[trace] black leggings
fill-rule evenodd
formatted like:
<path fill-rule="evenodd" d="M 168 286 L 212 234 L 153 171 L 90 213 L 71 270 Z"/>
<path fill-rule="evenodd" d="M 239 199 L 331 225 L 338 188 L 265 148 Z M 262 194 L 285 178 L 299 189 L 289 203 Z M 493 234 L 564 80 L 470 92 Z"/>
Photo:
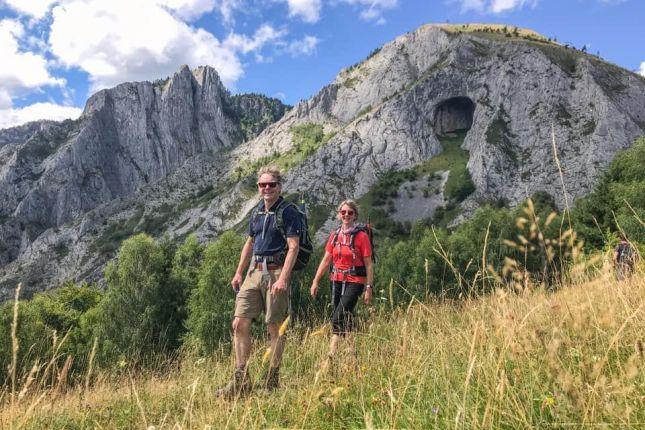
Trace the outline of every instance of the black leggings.
<path fill-rule="evenodd" d="M 333 311 L 331 319 L 332 325 L 332 333 L 343 336 L 351 330 L 353 325 L 353 312 L 358 300 L 364 289 L 364 285 L 359 283 L 345 282 L 344 288 L 342 281 L 332 281 L 331 287 L 332 289 L 332 297 Z"/>

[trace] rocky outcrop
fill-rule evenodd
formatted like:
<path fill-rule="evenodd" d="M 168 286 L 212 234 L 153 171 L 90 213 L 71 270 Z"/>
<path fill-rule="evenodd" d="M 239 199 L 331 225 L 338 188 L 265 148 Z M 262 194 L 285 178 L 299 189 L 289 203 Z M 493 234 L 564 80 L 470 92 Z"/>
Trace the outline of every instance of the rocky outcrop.
<path fill-rule="evenodd" d="M 378 54 L 359 65 L 340 74 L 336 81 L 339 88 L 333 101 L 318 106 L 330 117 L 329 124 L 333 126 L 339 118 L 346 121 L 329 145 L 293 172 L 292 187 L 309 187 L 314 182 L 323 195 L 331 194 L 333 200 L 345 195 L 358 196 L 367 190 L 379 172 L 409 167 L 442 151 L 436 138 L 451 121 L 458 127 L 470 114 L 464 109 L 459 114 L 458 103 L 446 111 L 446 100 L 469 100 L 474 107 L 471 127 L 463 144 L 470 152 L 469 170 L 476 187 L 472 201 L 503 200 L 514 205 L 537 191 L 547 191 L 563 206 L 564 198 L 554 157 L 552 134 L 562 167 L 569 201 L 589 191 L 600 173 L 616 151 L 631 145 L 636 137 L 645 133 L 645 81 L 642 77 L 585 54 L 550 43 L 508 38 L 486 33 L 457 33 L 433 26 L 425 26 L 384 46 Z M 344 118 L 337 114 L 342 106 L 348 106 Z M 356 185 L 338 189 L 337 182 Z M 266 144 L 261 137 L 254 144 Z M 328 166 L 334 166 L 331 177 Z"/>
<path fill-rule="evenodd" d="M 387 171 L 406 169 L 425 162 L 443 151 L 438 135 L 469 126 L 462 148 L 469 150 L 468 170 L 476 189 L 461 205 L 465 216 L 482 202 L 502 200 L 513 206 L 537 191 L 547 191 L 561 206 L 588 191 L 616 152 L 631 145 L 636 137 L 645 134 L 645 78 L 591 56 L 518 31 L 517 35 L 449 26 L 426 25 L 387 44 L 364 61 L 346 69 L 312 98 L 300 103 L 250 141 L 235 145 L 244 134 L 235 122 L 237 108 L 251 110 L 264 124 L 281 115 L 261 100 L 231 102 L 211 68 L 192 73 L 184 68 L 168 81 L 155 84 L 124 84 L 93 96 L 79 121 L 39 126 L 60 137 L 53 139 L 20 129 L 0 133 L 0 179 L 2 198 L 0 213 L 4 266 L 0 271 L 0 288 L 27 279 L 38 289 L 68 279 L 100 279 L 101 269 L 124 237 L 139 230 L 179 238 L 193 231 L 204 241 L 242 222 L 257 198 L 240 172 L 250 173 L 259 163 L 272 160 L 288 165 L 285 190 L 306 192 L 319 208 L 330 207 L 342 198 L 363 196 Z M 307 123 L 321 124 L 326 134 L 323 145 L 295 163 L 292 127 Z M 555 153 L 559 159 L 566 189 L 562 189 Z M 36 144 L 27 145 L 21 136 L 28 136 Z M 41 147 L 44 155 L 31 153 Z M 399 218 L 410 220 L 409 213 Z"/>
<path fill-rule="evenodd" d="M 97 93 L 89 99 L 82 115 L 77 121 L 66 121 L 62 123 L 38 122 L 15 128 L 0 131 L 0 223 L 0 266 L 18 258 L 47 229 L 61 227 L 100 205 L 134 194 L 143 186 L 155 183 L 177 170 L 189 159 L 199 154 L 227 151 L 241 142 L 243 134 L 238 116 L 261 118 L 263 122 L 248 121 L 255 133 L 284 112 L 284 107 L 278 100 L 262 97 L 257 104 L 253 102 L 254 96 L 247 96 L 243 104 L 238 103 L 233 115 L 229 108 L 242 96 L 231 97 L 213 68 L 201 67 L 191 72 L 186 65 L 165 81 L 128 83 Z M 272 108 L 271 114 L 267 114 L 268 106 Z"/>
<path fill-rule="evenodd" d="M 256 137 L 267 127 L 281 118 L 290 107 L 283 104 L 277 99 L 270 98 L 260 94 L 241 94 L 231 97 L 229 105 L 229 109 L 232 115 L 239 123 L 242 135 L 240 140 L 247 141 Z"/>

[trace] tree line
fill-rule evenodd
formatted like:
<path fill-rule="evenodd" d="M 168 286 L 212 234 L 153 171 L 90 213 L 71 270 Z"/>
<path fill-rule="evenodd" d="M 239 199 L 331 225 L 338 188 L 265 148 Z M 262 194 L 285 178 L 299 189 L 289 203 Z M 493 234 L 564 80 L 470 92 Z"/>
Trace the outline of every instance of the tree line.
<path fill-rule="evenodd" d="M 157 241 L 143 233 L 123 241 L 116 258 L 106 266 L 104 290 L 92 285 L 67 283 L 52 291 L 36 294 L 32 299 L 19 301 L 16 335 L 19 344 L 16 374 L 26 376 L 35 363 L 42 362 L 55 354 L 57 360 L 73 359 L 68 376 L 73 380 L 81 381 L 91 356 L 95 367 L 117 370 L 125 366 L 149 366 L 187 351 L 207 356 L 230 347 L 230 324 L 235 296 L 229 284 L 245 238 L 229 230 L 210 244 L 201 244 L 194 235 L 179 244 L 166 238 Z M 377 307 L 406 305 L 414 298 L 422 301 L 429 297 L 456 299 L 476 293 L 485 293 L 501 283 L 521 288 L 529 283 L 555 289 L 568 277 L 573 266 L 593 254 L 609 250 L 621 232 L 635 244 L 645 244 L 645 200 L 645 171 L 641 168 L 645 155 L 645 139 L 639 139 L 630 149 L 618 153 L 592 193 L 577 200 L 570 213 L 558 211 L 552 197 L 540 192 L 514 209 L 486 203 L 467 221 L 452 229 L 440 228 L 423 221 L 416 223 L 408 234 L 395 237 L 376 236 L 377 253 L 375 297 Z M 315 299 L 309 297 L 308 288 L 323 250 L 317 249 L 309 266 L 294 280 L 292 300 L 294 315 L 305 324 L 317 324 L 324 320 L 329 304 L 328 291 Z M 0 377 L 7 381 L 13 352 L 11 332 L 15 303 L 7 302 L 0 308 Z"/>

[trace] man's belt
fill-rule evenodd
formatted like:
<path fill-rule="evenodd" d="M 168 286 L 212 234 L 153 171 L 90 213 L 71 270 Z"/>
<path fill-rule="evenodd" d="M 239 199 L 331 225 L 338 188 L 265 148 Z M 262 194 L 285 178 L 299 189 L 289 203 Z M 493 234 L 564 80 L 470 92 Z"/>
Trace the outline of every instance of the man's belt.
<path fill-rule="evenodd" d="M 269 270 L 276 270 L 282 268 L 282 266 L 275 264 L 271 264 L 267 263 L 266 265 L 266 269 Z M 263 263 L 261 262 L 258 262 L 254 263 L 254 268 L 258 270 L 262 270 L 263 268 Z"/>
<path fill-rule="evenodd" d="M 254 255 L 253 258 L 256 263 L 264 262 L 269 263 L 276 263 L 281 260 L 284 259 L 284 255 L 281 253 L 276 253 L 278 254 L 268 255 L 266 256 Z"/>
<path fill-rule="evenodd" d="M 275 263 L 276 259 L 276 255 L 266 256 L 259 256 L 255 255 L 254 258 L 253 268 L 262 270 L 266 263 L 266 270 L 275 270 L 280 269 L 283 265 Z"/>

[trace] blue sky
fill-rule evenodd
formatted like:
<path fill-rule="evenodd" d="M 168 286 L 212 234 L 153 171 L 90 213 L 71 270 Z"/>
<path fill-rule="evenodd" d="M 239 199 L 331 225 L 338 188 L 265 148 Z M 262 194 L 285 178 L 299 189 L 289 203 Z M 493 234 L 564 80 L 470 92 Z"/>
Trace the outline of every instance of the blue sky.
<path fill-rule="evenodd" d="M 582 47 L 628 69 L 645 74 L 645 1 L 640 0 L 245 0 L 0 0 L 0 129 L 40 118 L 59 119 L 78 116 L 89 95 L 98 90 L 125 81 L 158 79 L 170 75 L 184 63 L 194 67 L 204 64 L 213 65 L 232 92 L 257 92 L 282 99 L 285 103 L 294 104 L 313 95 L 342 69 L 364 58 L 375 48 L 426 23 L 492 22 L 525 27 L 567 43 Z"/>

